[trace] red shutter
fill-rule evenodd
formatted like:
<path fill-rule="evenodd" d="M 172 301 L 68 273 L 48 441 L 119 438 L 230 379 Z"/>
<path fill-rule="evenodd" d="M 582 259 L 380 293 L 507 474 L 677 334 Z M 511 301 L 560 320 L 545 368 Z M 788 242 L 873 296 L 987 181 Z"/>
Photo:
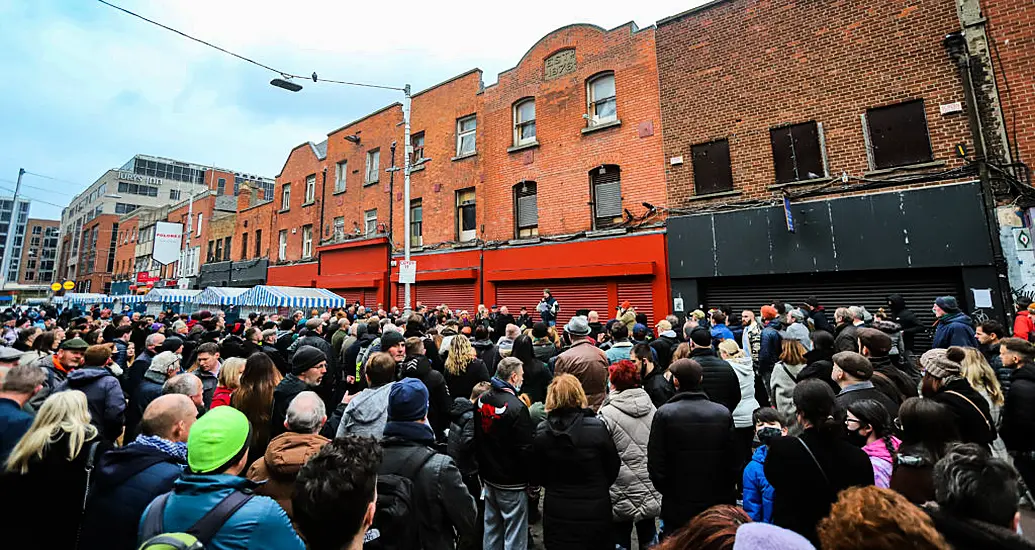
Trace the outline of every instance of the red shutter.
<path fill-rule="evenodd" d="M 444 304 L 454 311 L 467 310 L 472 316 L 476 313 L 475 294 L 475 286 L 473 282 L 428 282 L 426 283 L 418 283 L 411 285 L 411 298 L 414 302 L 419 301 L 431 309 Z"/>
<path fill-rule="evenodd" d="M 657 321 L 654 315 L 653 306 L 652 280 L 637 280 L 633 279 L 628 281 L 620 280 L 617 284 L 618 300 L 620 304 L 625 301 L 629 301 L 638 313 L 646 314 L 648 318 L 648 328 L 652 328 Z"/>
<path fill-rule="evenodd" d="M 377 288 L 367 288 L 363 290 L 362 299 L 365 306 L 369 308 L 376 308 L 379 302 L 383 302 L 382 301 L 376 289 Z M 381 304 L 386 309 L 390 309 L 385 304 Z"/>
<path fill-rule="evenodd" d="M 337 288 L 335 289 L 328 289 L 336 294 L 346 299 L 349 305 L 359 301 L 363 304 L 363 289 L 341 288 Z"/>
<path fill-rule="evenodd" d="M 522 306 L 527 308 L 535 321 L 541 320 L 535 308 L 542 298 L 542 290 L 548 287 L 560 306 L 557 325 L 562 325 L 580 309 L 596 310 L 604 320 L 609 316 L 608 308 L 607 285 L 606 280 L 583 282 L 558 281 L 509 284 L 500 284 L 497 288 L 497 303 L 508 307 L 512 314 L 517 313 Z"/>

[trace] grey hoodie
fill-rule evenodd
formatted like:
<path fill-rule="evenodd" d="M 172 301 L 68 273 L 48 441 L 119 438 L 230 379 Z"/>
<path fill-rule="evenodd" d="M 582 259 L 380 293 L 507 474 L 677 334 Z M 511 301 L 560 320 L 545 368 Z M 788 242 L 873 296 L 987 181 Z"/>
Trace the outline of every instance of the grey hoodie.
<path fill-rule="evenodd" d="M 753 411 L 760 407 L 755 397 L 755 377 L 751 357 L 743 356 L 741 357 L 734 357 L 726 359 L 737 375 L 741 390 L 741 399 L 732 414 L 735 428 L 753 427 L 752 417 Z"/>
<path fill-rule="evenodd" d="M 347 434 L 353 434 L 381 439 L 387 419 L 387 412 L 390 390 L 394 382 L 375 388 L 366 388 L 350 401 L 345 410 L 337 432 L 336 437 L 341 437 Z"/>

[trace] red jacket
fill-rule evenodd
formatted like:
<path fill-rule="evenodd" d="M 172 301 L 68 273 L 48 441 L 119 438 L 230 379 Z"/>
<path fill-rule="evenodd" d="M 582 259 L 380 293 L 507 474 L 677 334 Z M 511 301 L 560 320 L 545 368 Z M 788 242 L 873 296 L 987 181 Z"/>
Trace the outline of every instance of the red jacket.
<path fill-rule="evenodd" d="M 233 390 L 220 385 L 215 388 L 212 399 L 211 408 L 214 408 L 218 406 L 230 406 L 231 397 Z"/>
<path fill-rule="evenodd" d="M 1035 326 L 1027 310 L 1022 310 L 1017 313 L 1014 321 L 1013 336 L 1026 340 L 1029 338 L 1029 333 L 1035 330 Z"/>

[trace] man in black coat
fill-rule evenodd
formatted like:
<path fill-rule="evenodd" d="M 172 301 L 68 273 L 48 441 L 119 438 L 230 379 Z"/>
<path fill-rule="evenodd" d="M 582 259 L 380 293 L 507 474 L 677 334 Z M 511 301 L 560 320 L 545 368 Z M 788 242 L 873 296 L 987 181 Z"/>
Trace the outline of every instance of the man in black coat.
<path fill-rule="evenodd" d="M 714 505 L 735 503 L 735 487 L 740 474 L 740 464 L 734 440 L 734 426 L 730 410 L 723 405 L 711 402 L 702 389 L 703 368 L 697 361 L 681 358 L 668 367 L 678 393 L 655 413 L 648 443 L 648 469 L 650 480 L 663 497 L 661 515 L 666 536 L 682 527 L 697 514 Z"/>
<path fill-rule="evenodd" d="M 812 322 L 812 326 L 813 330 L 821 330 L 833 333 L 834 329 L 827 318 L 824 307 L 820 304 L 818 298 L 813 296 L 806 299 L 802 304 L 801 308 Z"/>
<path fill-rule="evenodd" d="M 654 351 L 657 357 L 657 366 L 662 370 L 666 369 L 671 362 L 671 357 L 680 343 L 679 339 L 668 320 L 661 320 L 657 325 L 658 337 L 649 344 Z"/>
<path fill-rule="evenodd" d="M 710 331 L 706 328 L 700 327 L 691 331 L 690 338 L 691 358 L 701 365 L 703 372 L 703 380 L 701 384 L 701 389 L 711 401 L 722 405 L 731 411 L 735 410 L 741 399 L 740 383 L 734 370 L 728 363 L 717 356 L 711 347 L 712 337 Z"/>
<path fill-rule="evenodd" d="M 295 341 L 290 347 L 290 351 L 294 352 L 304 346 L 311 346 L 323 352 L 327 362 L 326 366 L 327 372 L 319 388 L 315 390 L 324 400 L 328 410 L 332 410 L 339 403 L 333 400 L 334 389 L 342 373 L 339 367 L 338 355 L 332 351 L 331 345 L 323 337 L 323 321 L 319 318 L 314 317 L 305 322 L 306 334 Z"/>
<path fill-rule="evenodd" d="M 874 386 L 871 380 L 874 371 L 870 361 L 865 357 L 857 353 L 849 351 L 844 351 L 834 354 L 833 359 L 833 368 L 832 377 L 839 386 L 840 390 L 836 397 L 836 418 L 843 421 L 848 407 L 854 402 L 865 399 L 874 399 L 883 405 L 888 412 L 891 418 L 897 418 L 898 414 L 899 404 Z"/>
<path fill-rule="evenodd" d="M 891 320 L 901 325 L 903 333 L 903 339 L 906 349 L 912 351 L 916 335 L 924 330 L 914 312 L 907 308 L 904 298 L 898 294 L 891 294 L 887 300 L 888 306 L 892 316 Z"/>
<path fill-rule="evenodd" d="M 1006 338 L 1001 343 L 1002 352 L 1001 356 L 1004 366 L 1014 369 L 1010 377 L 1011 382 L 1001 414 L 1001 426 L 999 434 L 1013 458 L 1015 466 L 1029 488 L 1035 488 L 1035 368 L 1032 364 L 1032 345 L 1018 338 Z"/>
<path fill-rule="evenodd" d="M 305 345 L 298 348 L 293 356 L 291 373 L 282 380 L 274 390 L 273 401 L 273 410 L 271 420 L 271 439 L 287 431 L 284 424 L 288 407 L 293 399 L 303 391 L 314 391 L 319 386 L 326 372 L 327 357 L 322 351 L 312 346 Z"/>

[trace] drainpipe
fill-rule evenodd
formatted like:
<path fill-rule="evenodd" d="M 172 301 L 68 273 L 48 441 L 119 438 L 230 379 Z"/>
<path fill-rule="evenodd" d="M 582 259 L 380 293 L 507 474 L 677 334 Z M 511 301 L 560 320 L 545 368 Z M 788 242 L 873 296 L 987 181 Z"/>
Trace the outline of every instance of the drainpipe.
<path fill-rule="evenodd" d="M 390 305 L 392 301 L 391 290 L 391 284 L 392 258 L 394 251 L 394 175 L 396 171 L 395 160 L 397 145 L 396 141 L 393 141 L 390 146 L 390 157 L 389 184 L 389 220 L 387 230 L 388 244 L 387 265 L 388 281 L 386 285 L 386 289 L 389 295 L 385 304 L 389 306 L 386 309 L 390 310 Z"/>

